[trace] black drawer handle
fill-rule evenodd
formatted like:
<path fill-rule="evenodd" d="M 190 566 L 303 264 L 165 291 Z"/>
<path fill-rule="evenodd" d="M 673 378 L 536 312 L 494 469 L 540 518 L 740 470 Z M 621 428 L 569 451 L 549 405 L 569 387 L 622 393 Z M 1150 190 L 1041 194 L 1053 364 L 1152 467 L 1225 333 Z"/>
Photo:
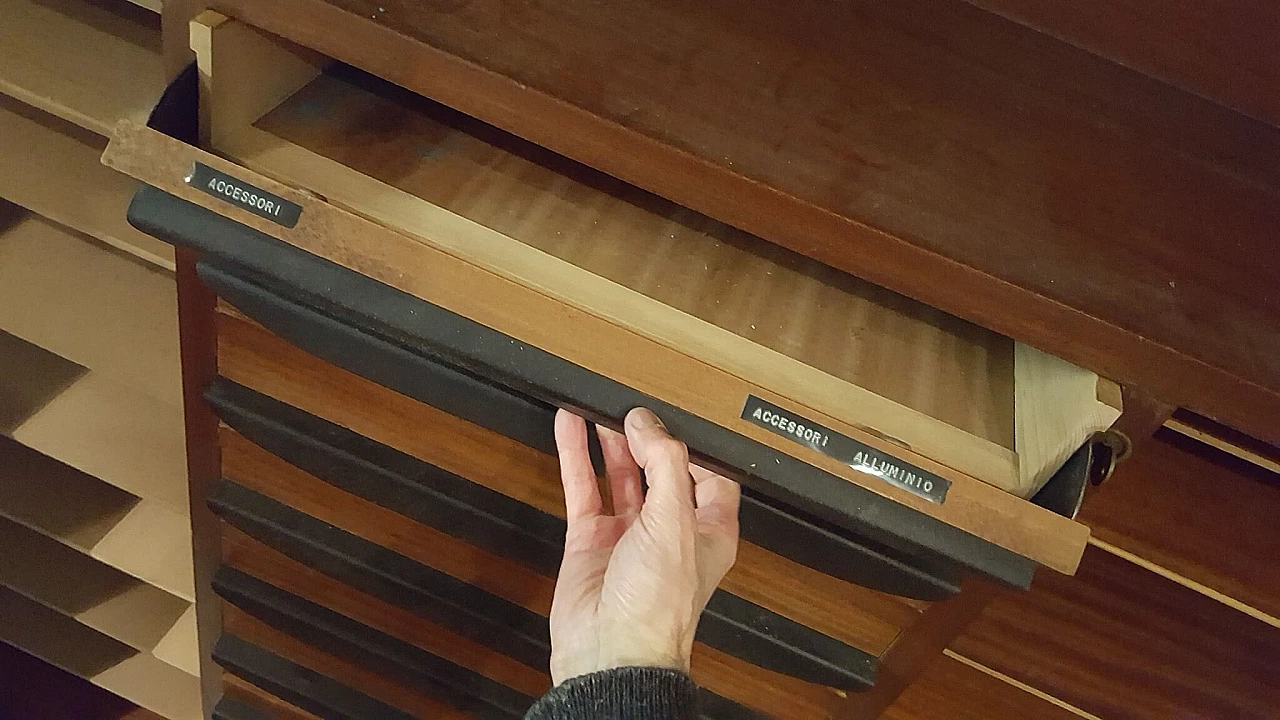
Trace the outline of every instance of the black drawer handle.
<path fill-rule="evenodd" d="M 420 682 L 421 650 L 346 617 L 323 619 L 330 612 L 306 600 L 232 568 L 221 568 L 214 579 L 215 590 L 226 600 L 263 621 L 315 645 L 330 649 L 339 646 L 347 649 L 344 656 L 368 664 L 370 654 L 374 655 L 374 665 L 385 669 L 388 663 L 394 665 L 393 674 L 407 677 L 414 683 Z M 766 716 L 702 688 L 698 688 L 699 716 L 705 720 L 766 720 Z M 494 682 L 432 656 L 426 659 L 428 665 L 441 667 L 443 672 L 436 673 L 452 685 L 444 695 L 451 695 L 460 687 L 488 698 L 495 689 Z M 223 698 L 214 710 L 213 720 L 270 720 L 263 712 L 230 698 Z M 289 662 L 274 656 L 270 662 L 253 662 L 242 652 L 237 665 L 242 671 L 252 665 L 254 678 L 280 674 L 279 664 Z M 528 708 L 533 699 L 503 687 L 496 692 L 512 706 L 496 709 L 501 717 L 512 717 L 511 711 Z M 360 694 L 324 677 L 320 686 L 339 686 L 322 693 L 314 693 L 314 683 L 307 683 L 315 700 L 338 694 Z M 214 658 L 225 666 L 229 654 L 221 642 Z M 336 717 L 334 703 L 329 702 L 323 717 Z M 361 638 L 354 649 L 346 647 L 354 644 L 341 638 L 345 635 Z M 394 711 L 376 720 L 394 720 L 402 715 Z M 472 700 L 461 703 L 463 707 L 476 704 Z M 334 635 L 335 624 L 341 629 Z"/>
<path fill-rule="evenodd" d="M 290 557 L 362 591 L 448 627 L 476 641 L 494 648 L 532 667 L 546 667 L 551 646 L 545 617 L 311 516 L 247 488 L 224 480 L 209 500 L 210 507 L 227 523 Z"/>
<path fill-rule="evenodd" d="M 617 429 L 629 408 L 644 405 L 658 412 L 675 435 L 685 441 L 698 462 L 736 479 L 760 496 L 797 509 L 882 546 L 896 548 L 908 557 L 928 560 L 930 569 L 949 560 L 1018 586 L 1028 587 L 1036 566 L 1033 561 L 751 439 L 415 297 L 278 240 L 207 209 L 145 185 L 136 192 L 128 213 L 132 225 L 163 240 L 201 251 L 206 282 L 244 312 L 306 350 L 390 387 L 404 387 L 360 364 L 360 353 L 331 335 L 313 337 L 290 327 L 295 317 L 280 310 L 281 299 L 310 308 L 334 323 L 382 340 L 385 346 L 403 357 L 388 372 L 410 381 L 413 356 L 429 359 L 488 385 L 496 393 L 508 388 L 547 404 L 572 408 L 595 421 Z"/>
<path fill-rule="evenodd" d="M 212 720 L 273 720 L 268 715 L 254 707 L 248 705 L 229 697 L 224 697 L 219 700 L 211 714 Z"/>
<path fill-rule="evenodd" d="M 550 660 L 550 639 L 545 618 L 526 609 L 319 520 L 240 485 L 224 480 L 210 500 L 210 505 L 225 521 L 297 560 L 382 599 L 420 613 L 532 667 L 545 668 Z M 721 590 L 716 592 L 700 620 L 697 637 L 702 642 L 755 665 L 812 682 L 851 691 L 872 686 L 878 660 L 874 656 Z"/>
<path fill-rule="evenodd" d="M 411 715 L 316 672 L 288 660 L 236 636 L 224 633 L 219 639 L 212 654 L 213 659 L 228 672 L 300 708 L 320 717 L 336 720 L 416 720 Z M 255 720 L 263 715 L 225 698 L 218 706 L 227 720 Z M 220 717 L 215 709 L 214 718 Z"/>
<path fill-rule="evenodd" d="M 214 577 L 214 590 L 226 601 L 264 622 L 305 642 L 404 683 L 408 686 L 429 688 L 431 694 L 447 698 L 458 707 L 474 712 L 483 717 L 520 718 L 535 699 L 436 655 L 236 569 L 223 566 Z"/>

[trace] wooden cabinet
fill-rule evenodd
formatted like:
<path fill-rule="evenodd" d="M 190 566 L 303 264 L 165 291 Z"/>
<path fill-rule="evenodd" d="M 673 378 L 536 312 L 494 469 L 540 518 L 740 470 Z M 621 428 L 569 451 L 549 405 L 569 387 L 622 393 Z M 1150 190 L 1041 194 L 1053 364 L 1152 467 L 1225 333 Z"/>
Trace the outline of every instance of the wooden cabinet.
<path fill-rule="evenodd" d="M 916 3 L 912 22 L 861 4 L 811 17 L 734 5 L 524 6 L 518 23 L 502 3 L 474 3 L 453 13 L 316 0 L 230 1 L 193 19 L 189 40 L 197 60 L 149 122 L 119 125 L 103 162 L 145 183 L 129 209 L 132 224 L 182 248 L 189 424 L 200 499 L 204 648 L 225 670 L 216 717 L 516 717 L 548 686 L 546 622 L 565 526 L 549 419 L 562 406 L 615 429 L 631 406 L 653 407 L 696 458 L 744 484 L 740 558 L 702 616 L 693 665 L 707 717 L 966 717 L 1257 713 L 1275 700 L 1265 678 L 1276 624 L 1266 519 L 1275 500 L 1273 478 L 1233 472 L 1209 491 L 1204 448 L 1134 432 L 1164 420 L 1159 409 L 1186 404 L 1274 441 L 1262 417 L 1277 407 L 1268 363 L 1240 349 L 1251 331 L 1262 348 L 1276 339 L 1266 299 L 1251 304 L 1272 260 L 1260 240 L 1274 224 L 1273 171 L 1241 148 L 1279 148 L 1274 128 L 963 3 Z M 1077 511 L 1088 482 L 1129 446 L 1135 455 Z M 580 63 L 627 57 L 612 84 L 594 86 Z M 1120 388 L 1097 373 L 1122 379 L 1143 404 L 1123 418 Z M 1131 446 L 1097 436 L 1114 425 L 1133 433 Z M 534 42 L 553 26 L 564 29 L 562 48 Z M 1213 280 L 1238 269 L 1238 294 Z M 1206 237 L 1234 239 L 1213 258 Z M 753 72 L 773 94 L 750 96 Z M 700 52 L 664 56 L 698 38 Z"/>

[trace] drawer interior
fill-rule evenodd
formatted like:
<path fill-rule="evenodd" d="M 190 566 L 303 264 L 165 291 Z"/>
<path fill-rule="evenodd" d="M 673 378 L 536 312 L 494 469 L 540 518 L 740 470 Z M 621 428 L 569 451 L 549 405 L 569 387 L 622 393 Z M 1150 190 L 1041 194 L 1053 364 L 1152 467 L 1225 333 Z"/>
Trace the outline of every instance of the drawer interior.
<path fill-rule="evenodd" d="M 1113 386 L 1091 373 L 957 318 L 802 257 L 621 182 L 349 67 L 339 66 L 240 24 L 206 19 L 193 24 L 193 41 L 207 79 L 210 143 L 226 157 L 289 185 L 308 189 L 346 208 L 711 365 L 776 391 L 788 399 L 960 472 L 1024 497 L 1032 495 L 1088 435 L 1109 425 L 1119 413 Z M 262 88 L 245 93 L 246 77 Z"/>

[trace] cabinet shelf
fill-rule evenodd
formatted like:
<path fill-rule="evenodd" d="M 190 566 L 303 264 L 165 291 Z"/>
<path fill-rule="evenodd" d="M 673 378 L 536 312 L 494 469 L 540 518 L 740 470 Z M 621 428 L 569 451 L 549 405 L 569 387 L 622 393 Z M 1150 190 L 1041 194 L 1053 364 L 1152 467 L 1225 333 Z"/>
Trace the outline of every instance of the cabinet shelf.
<path fill-rule="evenodd" d="M 0 516 L 157 587 L 190 603 L 194 598 L 190 521 L 156 501 L 145 500 L 101 481 L 7 437 L 0 437 Z"/>
<path fill-rule="evenodd" d="M 173 247 L 132 228 L 126 220 L 126 209 L 138 183 L 101 165 L 100 157 L 106 143 L 98 135 L 8 97 L 0 96 L 0 136 L 7 140 L 0 144 L 0 197 L 95 239 L 172 272 L 175 268 Z"/>
<path fill-rule="evenodd" d="M 201 716 L 199 679 L 98 632 L 7 588 L 0 588 L 0 639 L 66 671 L 84 678 L 95 684 L 170 720 L 198 720 Z"/>
<path fill-rule="evenodd" d="M 10 520 L 0 519 L 0 545 L 6 549 L 0 556 L 0 585 L 137 650 L 160 656 L 161 645 L 173 635 L 184 635 L 188 624 L 194 629 L 194 617 L 188 612 L 193 606 L 188 602 L 107 565 L 55 540 Z M 172 648 L 166 645 L 163 661 L 193 675 L 198 674 L 198 656 L 194 647 L 174 641 Z"/>
<path fill-rule="evenodd" d="M 165 86 L 158 15 L 134 4 L 122 1 L 89 3 L 82 0 L 0 0 L 0 79 L 0 91 L 104 136 L 109 135 L 114 124 L 121 119 L 144 120 Z"/>

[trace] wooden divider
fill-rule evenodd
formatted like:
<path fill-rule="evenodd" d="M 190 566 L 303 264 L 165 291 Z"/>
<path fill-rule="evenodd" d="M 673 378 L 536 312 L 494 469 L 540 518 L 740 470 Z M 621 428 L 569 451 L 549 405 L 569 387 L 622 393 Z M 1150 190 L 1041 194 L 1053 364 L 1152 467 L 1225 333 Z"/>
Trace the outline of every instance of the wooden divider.
<path fill-rule="evenodd" d="M 44 219 L 7 206 L 0 211 L 0 348 L 0 393 L 23 400 L 0 410 L 0 431 L 24 444 L 184 517 L 188 512 L 183 421 L 173 282 L 166 274 L 94 243 Z"/>
<path fill-rule="evenodd" d="M 0 93 L 4 93 L 105 136 L 119 119 L 144 120 L 165 87 L 158 17 L 144 9 L 125 2 L 86 2 L 82 0 L 0 0 Z"/>
<path fill-rule="evenodd" d="M 189 602 L 194 598 L 190 524 L 187 518 L 154 501 L 141 499 L 38 452 L 9 438 L 0 437 L 0 515 Z"/>
<path fill-rule="evenodd" d="M 24 596 L 142 652 L 152 652 L 183 620 L 190 603 L 109 566 L 55 540 L 10 520 L 0 518 L 0 584 Z M 193 675 L 196 658 L 193 651 L 170 663 Z"/>
<path fill-rule="evenodd" d="M 102 165 L 100 157 L 106 143 L 100 136 L 66 121 L 5 96 L 0 96 L 0 136 L 6 139 L 0 146 L 0 197 L 22 206 L 40 215 L 172 272 L 175 268 L 173 247 L 133 228 L 126 220 L 127 205 L 139 183 Z"/>
<path fill-rule="evenodd" d="M 170 720 L 197 720 L 201 717 L 198 679 L 145 653 L 141 653 L 78 622 L 6 588 L 0 588 L 0 639 L 67 671 L 84 678 Z"/>

